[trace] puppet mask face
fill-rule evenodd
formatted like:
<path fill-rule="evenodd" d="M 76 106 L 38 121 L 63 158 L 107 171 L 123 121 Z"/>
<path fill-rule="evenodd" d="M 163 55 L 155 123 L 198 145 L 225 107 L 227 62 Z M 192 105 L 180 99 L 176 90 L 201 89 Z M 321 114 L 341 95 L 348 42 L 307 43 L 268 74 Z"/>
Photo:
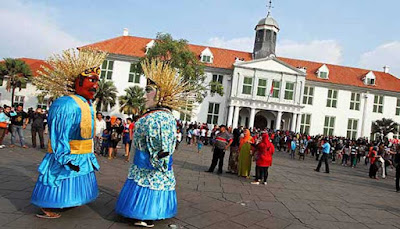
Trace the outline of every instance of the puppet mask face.
<path fill-rule="evenodd" d="M 81 96 L 88 100 L 92 100 L 94 97 L 98 88 L 98 84 L 99 78 L 100 69 L 98 68 L 92 68 L 84 72 L 76 79 L 75 84 L 75 88 L 76 94 L 80 95 Z"/>

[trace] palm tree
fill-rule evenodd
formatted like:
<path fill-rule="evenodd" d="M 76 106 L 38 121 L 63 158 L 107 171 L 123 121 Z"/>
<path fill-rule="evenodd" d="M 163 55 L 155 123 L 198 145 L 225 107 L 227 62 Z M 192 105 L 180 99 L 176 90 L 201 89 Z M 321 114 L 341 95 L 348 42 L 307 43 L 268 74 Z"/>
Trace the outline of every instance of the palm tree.
<path fill-rule="evenodd" d="M 122 112 L 125 114 L 131 115 L 133 114 L 135 115 L 139 115 L 145 110 L 145 106 L 146 100 L 144 97 L 145 93 L 143 89 L 141 87 L 137 86 L 133 86 L 125 89 L 126 94 L 122 96 L 119 97 L 120 112 Z"/>
<path fill-rule="evenodd" d="M 30 67 L 23 61 L 18 59 L 8 58 L 4 58 L 4 62 L 0 63 L 0 77 L 2 78 L 6 78 L 7 80 L 6 90 L 9 92 L 11 91 L 11 106 L 13 106 L 14 102 L 14 97 L 15 89 L 18 88 L 21 90 L 23 85 L 27 83 L 30 79 L 32 75 L 32 73 Z"/>
<path fill-rule="evenodd" d="M 394 122 L 392 119 L 388 119 L 384 118 L 381 120 L 376 120 L 376 121 L 372 123 L 372 130 L 371 132 L 372 134 L 379 133 L 382 141 L 389 133 L 391 133 L 396 134 L 398 131 L 398 123 Z"/>
<path fill-rule="evenodd" d="M 107 109 L 109 105 L 111 109 L 113 107 L 117 104 L 116 103 L 117 95 L 118 91 L 113 82 L 108 80 L 102 79 L 103 80 L 99 81 L 99 86 L 97 92 L 95 96 L 95 100 L 97 105 L 96 107 L 96 111 L 100 112 L 99 111 Z"/>

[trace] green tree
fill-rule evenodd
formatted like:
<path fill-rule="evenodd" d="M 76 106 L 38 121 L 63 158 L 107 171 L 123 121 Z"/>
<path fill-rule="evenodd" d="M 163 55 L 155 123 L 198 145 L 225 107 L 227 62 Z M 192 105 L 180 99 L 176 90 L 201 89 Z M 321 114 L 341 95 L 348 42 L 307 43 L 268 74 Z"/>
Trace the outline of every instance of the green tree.
<path fill-rule="evenodd" d="M 207 94 L 207 90 L 211 90 L 211 94 L 217 93 L 223 96 L 223 89 L 222 85 L 218 82 L 212 82 L 206 86 L 205 82 L 206 76 L 204 72 L 204 64 L 200 62 L 200 58 L 196 54 L 190 50 L 188 45 L 188 41 L 183 39 L 178 40 L 174 40 L 170 34 L 164 33 L 158 33 L 154 45 L 147 51 L 147 55 L 142 60 L 142 61 L 147 59 L 150 60 L 157 58 L 169 63 L 173 67 L 178 69 L 185 81 L 189 83 L 193 88 L 196 93 L 197 101 L 201 102 Z"/>
<path fill-rule="evenodd" d="M 32 73 L 30 67 L 23 61 L 18 59 L 8 58 L 4 58 L 4 61 L 0 63 L 0 77 L 4 79 L 7 79 L 6 89 L 9 93 L 11 90 L 11 106 L 15 105 L 14 104 L 14 97 L 15 89 L 19 88 L 19 92 L 22 88 L 24 84 L 25 86 L 27 82 L 31 79 L 32 75 Z"/>
<path fill-rule="evenodd" d="M 372 125 L 372 129 L 371 133 L 374 134 L 378 133 L 382 140 L 386 139 L 387 138 L 386 136 L 390 133 L 396 134 L 398 131 L 398 123 L 394 122 L 392 119 L 388 119 L 384 118 L 380 120 L 376 120 Z"/>
<path fill-rule="evenodd" d="M 118 91 L 113 82 L 108 80 L 103 79 L 99 81 L 99 86 L 96 93 L 95 97 L 96 105 L 97 103 L 96 110 L 99 111 L 106 111 L 109 105 L 111 109 L 113 107 L 117 104 L 116 103 L 117 95 Z"/>
<path fill-rule="evenodd" d="M 143 113 L 145 109 L 146 100 L 144 96 L 145 96 L 145 92 L 144 91 L 141 87 L 137 86 L 133 86 L 125 89 L 125 95 L 119 96 L 120 113 L 121 111 L 125 114 L 132 115 L 132 114 L 137 115 L 139 115 Z"/>

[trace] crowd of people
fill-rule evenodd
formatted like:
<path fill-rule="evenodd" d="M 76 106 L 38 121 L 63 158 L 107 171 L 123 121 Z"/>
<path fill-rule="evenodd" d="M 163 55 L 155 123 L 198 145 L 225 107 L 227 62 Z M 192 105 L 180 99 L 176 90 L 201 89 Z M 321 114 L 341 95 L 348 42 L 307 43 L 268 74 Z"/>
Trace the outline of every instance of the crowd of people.
<path fill-rule="evenodd" d="M 216 124 L 212 129 L 209 129 L 207 124 L 195 123 L 190 124 L 186 123 L 178 122 L 178 129 L 182 132 L 186 133 L 186 143 L 189 145 L 197 145 L 200 150 L 202 145 L 212 144 L 213 148 L 213 157 L 211 165 L 207 172 L 213 172 L 218 164 L 218 173 L 221 174 L 223 170 L 223 161 L 226 150 L 230 151 L 227 173 L 236 174 L 239 176 L 250 178 L 250 174 L 252 161 L 256 161 L 256 179 L 253 183 L 258 185 L 266 173 L 268 177 L 268 168 L 272 163 L 272 156 L 275 149 L 287 153 L 290 159 L 303 160 L 307 157 L 314 158 L 319 163 L 314 171 L 319 172 L 323 164 L 325 165 L 325 172 L 330 174 L 329 164 L 339 163 L 344 167 L 348 167 L 353 168 L 357 167 L 360 163 L 370 167 L 368 176 L 372 179 L 378 179 L 378 173 L 384 180 L 387 176 L 388 169 L 396 169 L 396 191 L 400 191 L 399 181 L 400 177 L 400 146 L 386 139 L 379 139 L 376 141 L 370 141 L 366 138 L 360 138 L 356 140 L 343 137 L 332 136 L 328 137 L 320 135 L 313 136 L 285 131 L 280 131 L 253 129 L 248 129 L 241 127 L 234 129 L 223 125 L 218 127 Z"/>
<path fill-rule="evenodd" d="M 375 179 L 379 179 L 378 174 L 385 180 L 389 169 L 396 169 L 396 190 L 400 190 L 399 184 L 400 174 L 400 150 L 397 144 L 393 144 L 388 141 L 369 141 L 365 137 L 354 140 L 343 137 L 326 137 L 321 135 L 313 136 L 285 131 L 279 131 L 238 128 L 234 129 L 215 125 L 210 129 L 206 123 L 184 123 L 177 120 L 177 138 L 176 149 L 184 138 L 187 145 L 197 145 L 199 153 L 203 145 L 213 145 L 213 157 L 211 165 L 207 172 L 213 172 L 218 164 L 218 173 L 222 173 L 223 161 L 226 150 L 230 151 L 227 173 L 250 178 L 250 174 L 252 161 L 256 161 L 256 173 L 257 177 L 255 184 L 268 176 L 268 168 L 272 163 L 272 158 L 275 148 L 279 151 L 287 152 L 291 159 L 305 160 L 306 156 L 315 158 L 319 162 L 315 171 L 319 172 L 323 163 L 325 167 L 325 172 L 329 174 L 329 163 L 339 163 L 343 166 L 354 168 L 361 163 L 370 166 L 369 177 Z M 26 113 L 21 105 L 14 107 L 4 105 L 0 110 L 0 149 L 7 147 L 3 143 L 4 138 L 7 134 L 11 134 L 11 147 L 15 147 L 18 140 L 21 147 L 28 148 L 25 139 L 23 130 L 30 124 L 31 125 L 32 147 L 37 148 L 37 137 L 39 138 L 40 148 L 45 149 L 44 136 L 47 132 L 47 111 L 40 108 L 34 110 L 30 107 Z M 96 128 L 94 140 L 95 154 L 108 157 L 111 161 L 117 154 L 117 145 L 122 141 L 125 159 L 128 163 L 132 144 L 135 121 L 131 118 L 123 119 L 113 116 L 104 116 L 99 111 L 96 115 Z"/>
<path fill-rule="evenodd" d="M 30 125 L 32 141 L 32 147 L 36 149 L 38 137 L 39 139 L 40 149 L 45 149 L 44 135 L 48 133 L 47 126 L 47 111 L 40 108 L 34 110 L 30 107 L 26 113 L 21 104 L 14 108 L 6 105 L 0 108 L 0 149 L 8 147 L 7 146 L 2 143 L 6 135 L 9 134 L 11 139 L 11 143 L 9 147 L 12 148 L 16 146 L 18 140 L 21 147 L 28 148 L 23 131 Z M 107 156 L 109 160 L 115 158 L 117 153 L 117 145 L 122 140 L 125 160 L 128 161 L 133 137 L 134 122 L 132 118 L 127 118 L 126 120 L 113 116 L 103 116 L 102 113 L 96 113 L 96 128 L 94 140 L 95 144 L 95 153 L 98 155 Z"/>
<path fill-rule="evenodd" d="M 33 108 L 29 108 L 27 113 L 24 111 L 22 103 L 14 107 L 16 108 L 5 105 L 2 107 L 0 107 L 0 148 L 6 148 L 6 145 L 3 144 L 3 140 L 7 134 L 11 134 L 11 144 L 8 146 L 12 148 L 16 146 L 17 136 L 21 147 L 28 148 L 28 146 L 26 143 L 24 135 L 24 131 L 29 124 L 31 124 L 32 145 L 33 149 L 37 147 L 37 135 L 39 138 L 40 148 L 45 149 L 44 134 L 47 134 L 46 128 L 47 124 L 47 111 L 37 108 L 34 112 Z"/>
<path fill-rule="evenodd" d="M 132 118 L 123 119 L 115 116 L 106 116 L 104 117 L 102 113 L 98 112 L 96 115 L 96 130 L 94 139 L 95 143 L 95 150 L 94 152 L 98 155 L 107 156 L 111 160 L 116 158 L 117 152 L 117 147 L 118 143 L 122 140 L 123 147 L 125 152 L 124 156 L 127 163 L 129 160 L 130 152 L 133 138 L 134 122 Z"/>

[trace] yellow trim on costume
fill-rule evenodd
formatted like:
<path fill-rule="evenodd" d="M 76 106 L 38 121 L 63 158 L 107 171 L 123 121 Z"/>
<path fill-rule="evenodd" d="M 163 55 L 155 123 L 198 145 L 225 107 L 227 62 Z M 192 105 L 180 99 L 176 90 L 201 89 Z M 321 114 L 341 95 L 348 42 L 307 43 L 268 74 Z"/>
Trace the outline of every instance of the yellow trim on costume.
<path fill-rule="evenodd" d="M 70 149 L 71 150 L 70 154 L 88 154 L 93 152 L 93 140 L 91 139 L 87 139 L 89 140 L 73 140 L 69 141 Z M 53 153 L 53 151 L 51 146 L 51 142 L 49 139 L 48 148 L 48 153 Z"/>
<path fill-rule="evenodd" d="M 82 138 L 92 138 L 92 121 L 93 117 L 92 116 L 90 107 L 88 103 L 83 101 L 82 99 L 75 95 L 71 95 L 69 96 L 75 100 L 75 101 L 79 106 L 81 110 L 81 120 L 80 125 L 81 133 L 80 133 Z"/>

